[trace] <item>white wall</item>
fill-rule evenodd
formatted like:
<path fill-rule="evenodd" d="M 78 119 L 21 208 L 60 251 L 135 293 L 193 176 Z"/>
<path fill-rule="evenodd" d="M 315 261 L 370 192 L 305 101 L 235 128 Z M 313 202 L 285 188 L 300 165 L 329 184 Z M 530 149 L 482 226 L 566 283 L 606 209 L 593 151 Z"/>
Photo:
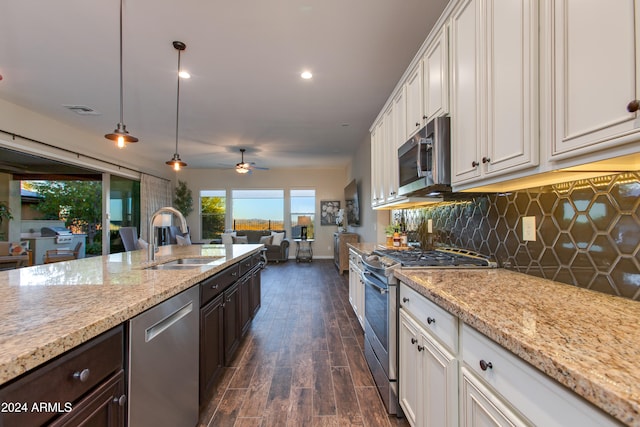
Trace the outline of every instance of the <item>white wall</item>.
<path fill-rule="evenodd" d="M 124 167 L 169 179 L 174 179 L 174 172 L 163 163 L 157 164 L 145 158 L 141 153 L 142 146 L 147 147 L 154 142 L 141 140 L 138 144 L 131 144 L 122 150 L 117 149 L 112 141 L 105 139 L 103 134 L 95 134 L 71 127 L 45 116 L 37 114 L 29 110 L 0 99 L 0 130 L 8 132 L 98 159 Z M 19 138 L 14 139 L 9 135 L 0 132 L 0 145 L 6 147 L 63 161 L 72 164 L 95 168 L 100 171 L 108 172 L 118 175 L 132 177 L 132 170 L 119 170 L 117 166 L 110 166 L 109 170 L 105 169 L 106 165 L 98 160 L 94 160 L 81 156 L 79 158 L 72 153 L 67 153 Z M 106 128 L 104 134 L 109 132 L 114 128 Z M 80 120 L 91 120 L 90 116 Z"/>
<path fill-rule="evenodd" d="M 314 227 L 316 234 L 313 246 L 314 258 L 333 258 L 333 233 L 337 231 L 337 226 L 320 226 L 320 200 L 340 200 L 344 205 L 344 188 L 348 183 L 346 167 L 327 169 L 274 169 L 266 171 L 255 171 L 250 175 L 239 175 L 234 170 L 204 169 L 198 169 L 186 168 L 179 173 L 177 178 L 186 182 L 194 197 L 194 210 L 187 218 L 193 242 L 205 242 L 201 238 L 199 211 L 199 194 L 201 190 L 238 189 L 285 189 L 285 227 L 287 231 L 287 237 L 291 238 L 289 189 L 316 188 L 316 214 Z M 292 241 L 289 254 L 290 258 L 295 257 L 295 245 Z M 231 210 L 230 203 L 226 209 Z"/>

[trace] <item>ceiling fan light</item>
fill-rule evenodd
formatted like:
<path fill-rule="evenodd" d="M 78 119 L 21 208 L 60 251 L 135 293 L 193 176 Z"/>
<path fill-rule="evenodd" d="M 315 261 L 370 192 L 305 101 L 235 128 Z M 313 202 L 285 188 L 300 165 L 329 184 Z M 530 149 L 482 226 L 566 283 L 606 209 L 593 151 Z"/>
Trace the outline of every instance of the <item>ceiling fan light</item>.
<path fill-rule="evenodd" d="M 236 167 L 236 172 L 241 174 L 245 174 L 249 172 L 250 170 L 247 164 L 238 164 Z"/>

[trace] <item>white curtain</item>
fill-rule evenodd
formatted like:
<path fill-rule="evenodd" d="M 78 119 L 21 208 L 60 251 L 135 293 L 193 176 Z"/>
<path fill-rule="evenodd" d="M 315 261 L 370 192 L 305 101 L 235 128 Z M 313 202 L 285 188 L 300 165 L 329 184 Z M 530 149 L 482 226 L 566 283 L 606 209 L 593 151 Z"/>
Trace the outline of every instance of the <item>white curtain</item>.
<path fill-rule="evenodd" d="M 166 206 L 172 206 L 172 194 L 171 181 L 145 174 L 141 174 L 141 217 L 140 236 L 146 236 L 142 238 L 150 242 L 151 238 L 148 234 L 148 224 L 149 218 L 158 208 Z"/>

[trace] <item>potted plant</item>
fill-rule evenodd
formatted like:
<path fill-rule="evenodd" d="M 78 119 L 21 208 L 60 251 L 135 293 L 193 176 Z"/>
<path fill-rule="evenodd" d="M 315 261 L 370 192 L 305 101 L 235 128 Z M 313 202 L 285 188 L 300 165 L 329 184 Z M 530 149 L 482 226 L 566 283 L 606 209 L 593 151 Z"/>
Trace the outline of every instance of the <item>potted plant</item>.
<path fill-rule="evenodd" d="M 13 220 L 13 216 L 9 207 L 7 203 L 3 201 L 0 201 L 0 224 L 2 224 L 5 219 L 9 220 Z M 5 232 L 3 231 L 1 232 L 0 233 L 0 240 L 4 240 L 6 238 L 5 236 Z"/>
<path fill-rule="evenodd" d="M 178 185 L 175 190 L 175 197 L 173 202 L 176 209 L 182 213 L 185 218 L 193 211 L 193 199 L 191 190 L 187 187 L 187 183 L 183 181 L 178 181 Z"/>

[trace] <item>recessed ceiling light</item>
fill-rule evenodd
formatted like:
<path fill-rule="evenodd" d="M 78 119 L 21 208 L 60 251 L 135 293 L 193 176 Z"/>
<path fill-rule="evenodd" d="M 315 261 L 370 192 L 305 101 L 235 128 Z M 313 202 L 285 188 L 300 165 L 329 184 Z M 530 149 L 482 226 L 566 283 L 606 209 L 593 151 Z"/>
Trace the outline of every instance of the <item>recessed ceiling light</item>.
<path fill-rule="evenodd" d="M 305 71 L 300 74 L 301 78 L 306 79 L 311 79 L 313 76 L 311 72 L 309 71 Z"/>
<path fill-rule="evenodd" d="M 178 73 L 179 77 L 180 77 L 184 79 L 188 79 L 192 77 L 191 76 L 187 71 L 181 71 Z"/>

